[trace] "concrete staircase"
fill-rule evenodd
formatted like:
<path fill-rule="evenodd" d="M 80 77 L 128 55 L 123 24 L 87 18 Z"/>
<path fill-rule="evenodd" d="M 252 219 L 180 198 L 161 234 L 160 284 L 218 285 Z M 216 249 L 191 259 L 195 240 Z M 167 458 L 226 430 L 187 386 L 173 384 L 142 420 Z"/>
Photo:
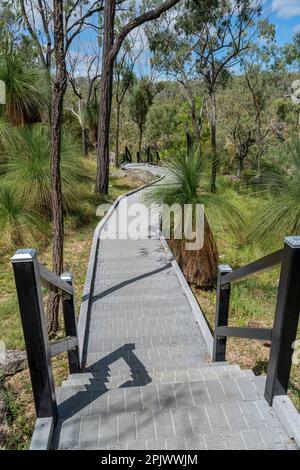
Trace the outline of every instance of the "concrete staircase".
<path fill-rule="evenodd" d="M 253 371 L 242 370 L 236 365 L 211 365 L 207 364 L 197 367 L 171 369 L 162 367 L 156 368 L 146 374 L 142 372 L 132 375 L 118 371 L 110 373 L 89 372 L 71 375 L 58 390 L 60 422 L 56 432 L 56 445 L 61 449 L 213 449 L 297 449 L 295 443 L 288 438 L 274 412 L 267 404 L 263 397 L 264 377 L 254 377 Z"/>

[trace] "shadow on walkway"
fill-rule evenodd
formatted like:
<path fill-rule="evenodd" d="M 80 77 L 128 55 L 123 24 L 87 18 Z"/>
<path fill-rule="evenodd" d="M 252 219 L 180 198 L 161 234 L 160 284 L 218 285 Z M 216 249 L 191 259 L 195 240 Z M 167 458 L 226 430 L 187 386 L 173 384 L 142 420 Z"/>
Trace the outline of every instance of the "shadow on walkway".
<path fill-rule="evenodd" d="M 107 289 L 99 294 L 92 297 L 92 302 L 94 302 L 118 290 L 135 282 L 151 276 L 159 273 L 171 268 L 173 266 L 169 263 L 157 269 L 140 275 L 122 282 L 118 284 Z"/>
<path fill-rule="evenodd" d="M 58 407 L 60 418 L 65 419 L 71 418 L 110 390 L 106 384 L 110 370 L 109 365 L 120 359 L 122 359 L 126 361 L 133 379 L 123 383 L 119 388 L 123 388 L 140 386 L 144 386 L 151 382 L 152 380 L 143 364 L 134 353 L 135 345 L 133 344 L 126 344 L 116 350 L 90 366 L 84 370 L 84 373 L 89 372 L 94 376 L 90 378 L 90 384 L 84 385 L 85 390 L 79 391 L 69 398 L 63 401 Z"/>

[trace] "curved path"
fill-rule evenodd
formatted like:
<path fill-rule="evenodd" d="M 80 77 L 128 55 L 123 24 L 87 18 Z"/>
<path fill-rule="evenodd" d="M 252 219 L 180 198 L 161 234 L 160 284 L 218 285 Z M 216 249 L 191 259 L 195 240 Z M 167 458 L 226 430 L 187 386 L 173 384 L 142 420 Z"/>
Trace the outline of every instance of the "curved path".
<path fill-rule="evenodd" d="M 262 378 L 255 378 L 251 371 L 242 371 L 237 365 L 209 364 L 212 338 L 199 308 L 177 265 L 160 234 L 157 214 L 150 220 L 147 214 L 141 224 L 142 239 L 132 240 L 127 230 L 115 228 L 114 214 L 121 218 L 134 203 L 142 202 L 146 189 L 132 193 L 121 200 L 95 234 L 79 326 L 86 368 L 84 373 L 72 375 L 58 391 L 60 420 L 55 433 L 55 447 L 63 449 L 292 449 L 296 446 L 289 438 L 275 414 L 265 401 L 262 394 Z M 145 166 L 148 170 L 161 175 L 162 169 Z"/>

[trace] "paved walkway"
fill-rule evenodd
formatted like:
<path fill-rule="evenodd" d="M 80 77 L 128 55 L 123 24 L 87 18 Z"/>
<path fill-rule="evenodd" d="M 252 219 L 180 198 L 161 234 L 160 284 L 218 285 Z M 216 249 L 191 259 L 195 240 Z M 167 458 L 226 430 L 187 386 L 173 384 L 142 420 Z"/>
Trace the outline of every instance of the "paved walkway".
<path fill-rule="evenodd" d="M 55 445 L 61 449 L 292 449 L 296 447 L 289 439 L 274 413 L 263 398 L 263 379 L 254 377 L 252 371 L 243 371 L 236 365 L 210 364 L 206 344 L 196 321 L 189 301 L 170 262 L 170 254 L 165 251 L 157 235 L 154 239 L 130 240 L 100 240 L 86 348 L 86 369 L 84 373 L 70 376 L 58 391 L 60 420 L 56 430 Z M 120 215 L 125 209 L 126 201 L 130 205 L 143 199 L 144 191 L 133 194 L 121 202 L 117 210 Z M 157 219 L 152 219 L 149 229 L 152 233 L 158 233 Z M 115 229 L 111 219 L 106 228 L 112 234 Z M 147 234 L 149 223 L 144 223 L 143 232 Z"/>

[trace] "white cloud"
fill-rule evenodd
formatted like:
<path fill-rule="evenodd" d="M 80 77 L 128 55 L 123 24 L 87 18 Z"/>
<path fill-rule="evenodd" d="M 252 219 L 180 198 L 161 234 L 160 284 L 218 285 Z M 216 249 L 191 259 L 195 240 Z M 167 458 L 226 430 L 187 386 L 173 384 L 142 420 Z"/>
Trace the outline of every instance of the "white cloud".
<path fill-rule="evenodd" d="M 288 19 L 299 15 L 300 17 L 300 0 L 272 0 L 272 11 L 276 13 L 279 18 Z"/>

